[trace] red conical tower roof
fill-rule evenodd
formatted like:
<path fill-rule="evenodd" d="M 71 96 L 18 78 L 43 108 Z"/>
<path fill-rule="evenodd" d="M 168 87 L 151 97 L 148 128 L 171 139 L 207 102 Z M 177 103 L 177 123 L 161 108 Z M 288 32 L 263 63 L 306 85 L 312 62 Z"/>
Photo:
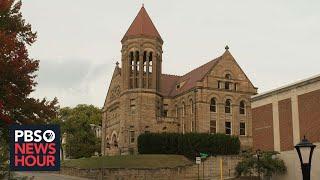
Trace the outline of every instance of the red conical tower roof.
<path fill-rule="evenodd" d="M 159 33 L 153 23 L 147 12 L 144 7 L 145 6 L 142 6 L 139 12 L 130 26 L 123 38 L 133 36 L 142 35 L 152 37 L 156 37 L 162 39 Z"/>

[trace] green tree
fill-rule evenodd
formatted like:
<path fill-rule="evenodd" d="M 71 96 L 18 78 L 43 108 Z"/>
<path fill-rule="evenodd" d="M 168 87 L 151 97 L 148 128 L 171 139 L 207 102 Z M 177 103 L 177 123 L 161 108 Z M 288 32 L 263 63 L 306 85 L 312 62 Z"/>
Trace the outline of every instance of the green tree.
<path fill-rule="evenodd" d="M 27 47 L 32 45 L 36 40 L 37 36 L 35 32 L 33 32 L 30 24 L 26 23 L 20 11 L 21 5 L 21 1 L 11 0 L 0 0 L 0 137 L 0 176 L 6 174 L 8 155 L 8 125 L 14 123 L 28 124 L 37 123 L 47 123 L 55 116 L 58 109 L 56 97 L 53 101 L 42 100 L 30 97 L 30 94 L 34 91 L 37 84 L 35 80 L 37 72 L 39 68 L 39 60 L 32 59 L 29 55 Z"/>
<path fill-rule="evenodd" d="M 8 170 L 9 166 L 8 162 L 9 156 L 9 149 L 7 141 L 6 143 L 6 138 L 3 138 L 9 136 L 7 135 L 8 131 L 4 131 L 0 130 L 0 162 L 0 179 L 3 179 L 8 176 Z"/>
<path fill-rule="evenodd" d="M 65 149 L 67 157 L 72 158 L 90 157 L 96 152 L 100 153 L 101 149 L 101 139 L 96 137 L 95 134 L 91 128 L 90 124 L 101 125 L 101 110 L 95 106 L 91 105 L 80 104 L 74 108 L 66 107 L 59 110 L 58 117 L 52 122 L 55 124 L 59 124 L 61 128 L 61 133 L 66 139 Z"/>
<path fill-rule="evenodd" d="M 270 152 L 261 152 L 261 154 L 258 159 L 257 155 L 251 152 L 243 154 L 243 160 L 237 164 L 236 169 L 237 176 L 260 175 L 270 177 L 274 174 L 278 174 L 279 175 L 287 173 L 287 169 L 283 160 L 279 159 L 276 155 L 280 153 L 272 151 Z"/>

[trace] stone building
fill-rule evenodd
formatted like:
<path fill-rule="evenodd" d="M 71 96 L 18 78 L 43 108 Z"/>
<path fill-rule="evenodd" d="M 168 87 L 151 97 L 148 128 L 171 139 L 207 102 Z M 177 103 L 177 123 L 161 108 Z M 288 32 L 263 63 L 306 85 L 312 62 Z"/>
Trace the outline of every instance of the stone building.
<path fill-rule="evenodd" d="M 141 133 L 156 132 L 177 132 L 184 133 L 191 132 L 214 133 L 222 133 L 239 136 L 243 147 L 252 147 L 252 120 L 250 98 L 252 95 L 256 94 L 257 90 L 237 63 L 227 47 L 222 55 L 195 69 L 181 76 L 175 75 L 164 74 L 162 70 L 162 49 L 163 41 L 159 33 L 151 20 L 144 7 L 142 7 L 121 41 L 122 45 L 122 50 L 121 67 L 117 62 L 112 78 L 105 101 L 103 109 L 102 144 L 102 152 L 104 155 L 127 154 L 137 153 L 137 138 Z"/>
<path fill-rule="evenodd" d="M 255 149 L 285 151 L 293 150 L 295 145 L 305 136 L 310 141 L 316 143 L 320 143 L 320 75 L 318 75 L 274 90 L 254 96 L 252 97 L 253 131 L 253 144 Z"/>

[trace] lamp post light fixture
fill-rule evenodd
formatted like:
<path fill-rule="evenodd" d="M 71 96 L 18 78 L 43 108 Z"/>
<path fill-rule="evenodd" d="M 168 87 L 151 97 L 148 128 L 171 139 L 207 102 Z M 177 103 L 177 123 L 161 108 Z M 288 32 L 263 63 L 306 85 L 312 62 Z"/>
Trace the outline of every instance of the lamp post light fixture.
<path fill-rule="evenodd" d="M 302 174 L 303 176 L 303 180 L 310 180 L 311 162 L 314 149 L 316 146 L 307 140 L 305 136 L 304 137 L 301 141 L 301 142 L 296 145 L 295 148 L 298 154 L 301 165 Z"/>

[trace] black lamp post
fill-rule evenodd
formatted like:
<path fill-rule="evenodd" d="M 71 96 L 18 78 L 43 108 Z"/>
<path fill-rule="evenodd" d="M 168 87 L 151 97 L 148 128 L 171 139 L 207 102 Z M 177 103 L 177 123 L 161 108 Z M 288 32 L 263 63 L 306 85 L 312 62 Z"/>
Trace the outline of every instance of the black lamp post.
<path fill-rule="evenodd" d="M 305 136 L 304 137 L 301 141 L 301 142 L 296 145 L 295 148 L 298 154 L 300 160 L 302 173 L 303 177 L 303 180 L 310 180 L 311 162 L 314 149 L 317 146 L 313 144 L 306 139 Z"/>

